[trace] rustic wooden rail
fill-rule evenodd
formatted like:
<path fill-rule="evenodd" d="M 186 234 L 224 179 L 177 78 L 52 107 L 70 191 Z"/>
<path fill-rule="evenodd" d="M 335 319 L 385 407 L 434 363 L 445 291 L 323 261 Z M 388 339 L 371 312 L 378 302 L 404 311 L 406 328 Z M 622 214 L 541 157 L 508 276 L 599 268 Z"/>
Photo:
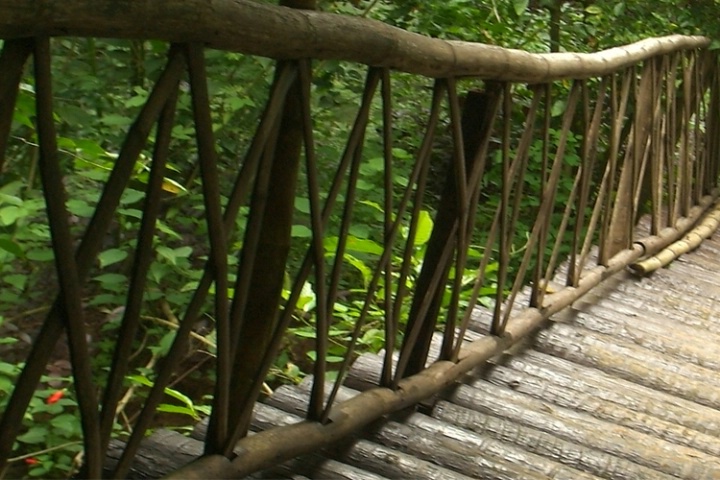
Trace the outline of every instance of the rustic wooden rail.
<path fill-rule="evenodd" d="M 83 476 L 99 478 L 143 302 L 144 287 L 159 210 L 160 194 L 181 78 L 188 73 L 209 235 L 209 259 L 191 304 L 182 317 L 175 341 L 154 375 L 154 383 L 112 476 L 124 476 L 182 357 L 212 285 L 217 338 L 216 386 L 204 457 L 177 473 L 178 478 L 238 477 L 335 441 L 385 414 L 418 403 L 533 331 L 543 319 L 567 306 L 609 276 L 670 245 L 694 225 L 717 196 L 720 94 L 719 63 L 706 38 L 675 36 L 648 40 L 594 54 L 533 54 L 477 44 L 430 39 L 372 21 L 235 0 L 212 2 L 99 1 L 66 3 L 0 0 L 0 38 L 4 38 L 0 69 L 0 169 L 4 160 L 18 86 L 28 57 L 33 56 L 40 164 L 61 291 L 38 334 L 0 422 L 0 468 L 9 458 L 25 412 L 55 343 L 64 332 L 68 336 L 85 441 Z M 167 64 L 125 139 L 94 214 L 78 247 L 70 234 L 53 117 L 51 36 L 90 36 L 169 41 Z M 328 337 L 349 242 L 359 169 L 366 160 L 362 150 L 372 121 L 383 144 L 384 219 L 379 238 L 384 247 L 375 262 L 347 355 L 329 396 L 320 380 L 313 384 L 306 421 L 247 437 L 251 412 L 304 286 L 312 277 L 317 319 L 315 378 L 325 379 Z M 155 126 L 156 139 L 132 274 L 113 366 L 101 395 L 92 383 L 81 293 L 137 159 Z M 246 152 L 231 192 L 221 192 L 204 59 L 205 47 L 279 59 L 265 109 Z M 357 114 L 332 181 L 322 185 L 318 172 L 311 104 L 312 66 L 310 59 L 334 59 L 367 65 L 367 78 Z M 410 174 L 399 195 L 393 172 L 393 70 L 430 77 L 432 92 L 422 139 Z M 385 353 L 379 386 L 345 402 L 334 402 L 364 322 L 373 307 L 384 309 Z M 432 148 L 443 114 L 449 122 L 454 151 L 421 270 L 410 293 L 406 281 L 412 273 L 411 256 L 423 207 Z M 297 271 L 287 272 L 295 194 L 302 180 L 309 196 L 312 240 Z M 461 340 L 482 287 L 494 290 L 492 333 L 461 349 Z M 517 230 L 522 198 L 538 198 L 522 259 L 510 279 L 510 247 Z M 502 172 L 494 223 L 476 226 L 476 209 L 486 202 L 485 173 L 494 166 Z M 241 252 L 231 252 L 227 240 L 241 205 L 250 207 Z M 546 287 L 563 253 L 569 263 L 565 288 L 545 301 Z M 539 146 L 543 182 L 529 185 L 525 175 L 534 146 Z M 511 317 L 517 294 L 528 278 L 533 286 L 527 310 Z M 635 239 L 633 226 L 642 210 L 651 214 L 650 236 Z M 430 339 L 438 327 L 444 336 L 439 358 L 428 358 Z M 239 255 L 234 285 L 229 284 L 229 253 Z M 480 233 L 485 243 L 478 259 L 467 254 Z M 332 234 L 338 238 L 331 259 L 326 258 L 324 240 Z M 286 272 L 294 279 L 286 300 L 282 293 Z M 593 243 L 601 246 L 597 263 L 588 262 Z M 489 263 L 498 262 L 497 278 L 487 279 Z M 477 271 L 470 285 L 456 272 Z M 552 117 L 552 105 L 565 103 L 560 117 Z M 461 308 L 459 297 L 470 289 L 469 301 Z M 557 191 L 565 191 L 566 205 L 557 202 Z M 407 324 L 399 315 L 409 303 Z M 442 308 L 443 296 L 449 296 L 449 308 Z M 331 227 L 331 214 L 341 219 Z M 229 198 L 223 210 L 221 194 Z"/>

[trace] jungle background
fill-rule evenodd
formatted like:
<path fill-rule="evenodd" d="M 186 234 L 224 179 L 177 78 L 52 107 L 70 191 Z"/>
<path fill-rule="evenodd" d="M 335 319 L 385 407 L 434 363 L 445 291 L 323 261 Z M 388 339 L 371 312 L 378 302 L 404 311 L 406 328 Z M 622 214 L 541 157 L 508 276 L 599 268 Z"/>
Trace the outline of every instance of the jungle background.
<path fill-rule="evenodd" d="M 717 0 L 597 1 L 517 0 L 372 0 L 318 1 L 319 10 L 372 18 L 414 32 L 439 38 L 472 41 L 536 52 L 561 51 L 592 52 L 654 36 L 701 33 L 714 39 L 713 48 L 720 48 L 720 4 Z M 161 42 L 63 38 L 52 41 L 56 120 L 74 229 L 80 234 L 89 219 L 122 140 L 165 62 L 168 45 Z M 14 117 L 11 146 L 0 174 L 0 410 L 10 394 L 34 332 L 52 303 L 56 287 L 49 228 L 44 218 L 45 204 L 38 177 L 33 79 L 29 74 L 21 89 Z M 204 217 L 190 100 L 186 95 L 179 100 L 169 173 L 165 180 L 164 214 L 155 243 L 156 258 L 150 270 L 141 335 L 137 338 L 132 369 L 115 430 L 119 436 L 130 427 L 136 408 L 153 379 L 153 369 L 168 350 L 180 315 L 184 310 L 201 275 L 207 252 L 207 229 Z M 26 416 L 26 431 L 17 439 L 15 463 L 26 476 L 63 478 L 72 475 L 82 443 L 67 351 L 61 342 Z M 121 316 L 149 169 L 150 149 L 137 164 L 132 187 L 126 191 L 106 249 L 102 251 L 84 300 L 95 346 L 94 367 L 99 376 L 109 368 L 115 336 Z M 235 172 L 254 131 L 275 70 L 273 60 L 210 50 L 206 52 L 220 170 Z M 340 362 L 360 307 L 353 294 L 365 291 L 370 270 L 367 264 L 383 250 L 378 226 L 383 218 L 381 190 L 383 159 L 381 138 L 368 138 L 359 186 L 362 194 L 350 233 L 354 246 L 344 259 L 351 268 L 336 308 L 328 361 Z M 342 153 L 364 81 L 364 66 L 324 60 L 314 64 L 313 104 L 318 161 L 336 162 Z M 212 317 L 207 316 L 193 334 L 193 348 L 167 394 L 159 424 L 186 431 L 209 411 L 215 341 Z M 396 182 L 407 177 L 420 136 L 418 130 L 432 87 L 425 79 L 397 74 L 394 90 L 396 111 L 394 149 Z M 282 350 L 266 380 L 265 393 L 283 383 L 301 381 L 314 359 L 314 293 L 308 284 Z M 418 229 L 414 261 L 420 266 L 436 205 L 451 154 L 450 131 L 435 144 L 433 156 L 437 168 L 429 179 L 430 198 Z M 295 201 L 296 219 L 292 234 L 298 246 L 310 242 L 309 199 L 301 187 Z M 362 333 L 359 353 L 382 348 L 381 308 L 377 307 Z M 488 170 L 478 223 L 489 223 L 498 201 L 492 194 L 501 172 Z M 242 214 L 233 237 L 236 252 L 242 248 L 244 221 Z M 514 240 L 513 251 L 521 253 L 525 239 L 521 234 Z M 299 261 L 304 250 L 291 251 L 290 265 Z M 570 139 L 567 162 L 572 162 L 577 148 Z M 327 239 L 325 249 L 333 251 L 332 237 Z M 530 170 L 539 179 L 543 172 Z"/>

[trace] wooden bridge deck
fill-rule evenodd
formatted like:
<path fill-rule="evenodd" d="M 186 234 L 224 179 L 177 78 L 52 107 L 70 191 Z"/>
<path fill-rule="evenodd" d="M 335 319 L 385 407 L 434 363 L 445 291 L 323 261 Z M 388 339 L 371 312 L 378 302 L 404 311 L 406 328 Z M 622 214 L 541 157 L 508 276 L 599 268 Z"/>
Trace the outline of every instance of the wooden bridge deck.
<path fill-rule="evenodd" d="M 720 237 L 716 234 L 698 249 L 644 279 L 625 272 L 612 277 L 552 320 L 529 340 L 411 412 L 402 412 L 376 423 L 356 437 L 310 456 L 305 456 L 256 475 L 260 478 L 336 478 L 359 479 L 392 478 L 592 479 L 720 479 L 720 338 Z M 267 403 L 257 405 L 253 429 L 257 430 L 301 420 L 310 384 L 279 388 Z M 377 384 L 380 356 L 365 355 L 356 362 L 342 394 L 346 397 Z M 483 335 L 490 313 L 477 310 L 468 339 Z M 187 440 L 175 446 L 177 462 L 181 450 L 192 456 L 203 451 L 200 441 Z M 153 468 L 163 469 L 155 457 Z M 157 443 L 174 443 L 160 437 Z M 138 468 L 147 473 L 148 463 Z M 201 427 L 194 436 L 202 436 Z"/>

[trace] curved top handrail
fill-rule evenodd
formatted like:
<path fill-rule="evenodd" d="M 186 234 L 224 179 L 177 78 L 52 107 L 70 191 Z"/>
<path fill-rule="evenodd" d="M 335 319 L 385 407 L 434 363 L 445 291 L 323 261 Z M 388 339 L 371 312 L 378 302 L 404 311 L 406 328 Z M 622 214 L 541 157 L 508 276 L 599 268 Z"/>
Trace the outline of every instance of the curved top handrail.
<path fill-rule="evenodd" d="M 711 41 L 706 37 L 677 35 L 647 39 L 628 45 L 590 54 L 576 53 L 556 53 L 536 54 L 477 43 L 436 39 L 402 30 L 375 20 L 261 4 L 250 0 L 187 0 L 177 1 L 143 0 L 0 0 L 0 39 L 34 36 L 83 36 L 164 40 L 172 42 L 201 42 L 212 48 L 277 58 L 343 59 L 433 77 L 472 76 L 486 79 L 538 83 L 560 79 L 585 78 L 608 74 L 654 56 L 679 50 L 707 47 Z"/>

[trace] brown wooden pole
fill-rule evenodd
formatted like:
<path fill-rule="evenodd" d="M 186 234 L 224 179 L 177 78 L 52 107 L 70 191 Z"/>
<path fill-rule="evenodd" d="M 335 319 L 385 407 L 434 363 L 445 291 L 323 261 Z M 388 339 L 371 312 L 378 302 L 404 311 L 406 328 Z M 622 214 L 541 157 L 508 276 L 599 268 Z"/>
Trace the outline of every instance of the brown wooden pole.
<path fill-rule="evenodd" d="M 408 321 L 406 332 L 419 328 L 420 332 L 415 342 L 411 345 L 406 338 L 402 347 L 401 356 L 408 356 L 408 361 L 404 376 L 416 373 L 424 368 L 429 350 L 430 342 L 436 324 L 446 280 L 450 267 L 450 261 L 440 263 L 445 246 L 449 242 L 454 244 L 456 240 L 453 236 L 460 209 L 457 203 L 458 195 L 455 169 L 449 168 L 443 194 L 441 198 L 432 233 L 428 242 L 422 269 L 417 281 Z M 462 116 L 462 132 L 466 170 L 471 171 L 478 150 L 483 140 L 482 136 L 489 134 L 488 116 L 494 109 L 497 94 L 477 91 L 471 91 L 466 98 Z M 423 302 L 428 295 L 433 297 L 432 303 L 425 316 L 419 318 L 418 313 Z M 442 278 L 436 291 L 429 291 L 432 278 L 438 269 L 442 270 Z"/>
<path fill-rule="evenodd" d="M 239 332 L 239 341 L 235 346 L 235 355 L 232 368 L 233 376 L 230 388 L 230 397 L 235 404 L 228 417 L 231 431 L 224 453 L 230 455 L 235 441 L 246 434 L 253 406 L 258 396 L 262 383 L 254 380 L 265 377 L 267 368 L 259 368 L 268 348 L 274 344 L 273 335 L 282 333 L 276 331 L 287 258 L 289 252 L 295 195 L 304 134 L 302 122 L 301 83 L 297 78 L 290 89 L 285 105 L 275 146 L 263 219 L 259 235 L 259 247 L 256 254 L 248 298 Z M 302 9 L 315 9 L 316 0 L 281 0 L 281 5 Z"/>

